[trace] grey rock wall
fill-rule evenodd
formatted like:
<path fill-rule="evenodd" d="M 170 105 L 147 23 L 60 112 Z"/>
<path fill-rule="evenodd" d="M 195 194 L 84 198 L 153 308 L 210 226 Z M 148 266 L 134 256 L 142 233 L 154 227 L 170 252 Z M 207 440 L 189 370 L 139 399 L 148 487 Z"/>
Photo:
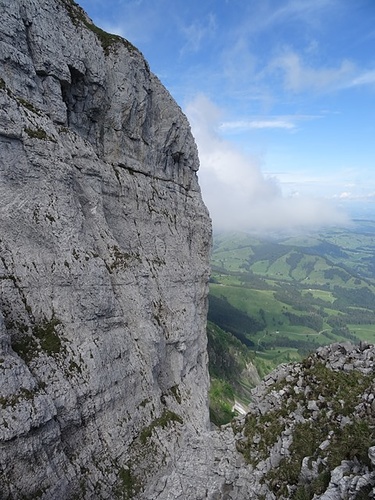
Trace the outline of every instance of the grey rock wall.
<path fill-rule="evenodd" d="M 205 328 L 211 235 L 210 221 L 197 183 L 198 156 L 187 119 L 151 71 L 140 52 L 120 37 L 109 36 L 94 27 L 81 9 L 68 0 L 0 0 L 0 470 L 1 498 L 127 498 L 139 493 L 162 464 L 168 464 L 175 450 L 188 434 L 208 429 L 207 389 L 208 382 Z"/>

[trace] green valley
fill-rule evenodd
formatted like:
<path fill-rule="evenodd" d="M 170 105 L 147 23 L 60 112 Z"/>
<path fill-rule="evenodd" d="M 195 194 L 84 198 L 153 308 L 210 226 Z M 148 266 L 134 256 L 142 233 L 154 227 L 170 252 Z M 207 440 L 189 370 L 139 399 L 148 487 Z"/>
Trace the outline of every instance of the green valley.
<path fill-rule="evenodd" d="M 212 256 L 212 270 L 209 299 L 209 344 L 211 356 L 219 359 L 214 350 L 218 328 L 223 342 L 223 335 L 227 334 L 226 353 L 242 366 L 252 364 L 257 368 L 259 375 L 263 376 L 281 363 L 300 360 L 321 345 L 346 341 L 357 343 L 364 340 L 375 344 L 375 221 L 355 221 L 351 227 L 328 230 L 306 235 L 260 237 L 243 233 L 224 233 L 215 235 Z M 212 371 L 212 362 L 210 370 L 214 384 L 225 383 L 227 392 L 229 384 L 233 395 L 226 402 L 236 399 L 246 403 L 249 392 L 240 388 L 247 383 L 238 370 L 231 372 L 228 367 L 235 362 L 225 359 L 227 369 L 222 371 L 221 375 Z M 235 340 L 236 344 L 229 347 L 230 342 Z M 218 398 L 211 396 L 212 401 Z"/>

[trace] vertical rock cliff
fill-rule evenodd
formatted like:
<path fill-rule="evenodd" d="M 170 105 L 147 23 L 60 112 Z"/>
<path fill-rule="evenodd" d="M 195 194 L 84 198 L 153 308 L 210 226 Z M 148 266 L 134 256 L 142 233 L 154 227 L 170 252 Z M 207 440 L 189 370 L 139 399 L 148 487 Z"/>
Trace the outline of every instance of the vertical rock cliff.
<path fill-rule="evenodd" d="M 210 221 L 197 184 L 198 156 L 186 117 L 153 74 L 139 51 L 122 38 L 106 34 L 95 26 L 72 0 L 0 0 L 0 469 L 1 498 L 129 498 L 139 493 L 161 465 L 170 462 L 173 451 L 188 434 L 208 428 L 207 390 L 208 382 L 205 325 L 210 242 Z"/>

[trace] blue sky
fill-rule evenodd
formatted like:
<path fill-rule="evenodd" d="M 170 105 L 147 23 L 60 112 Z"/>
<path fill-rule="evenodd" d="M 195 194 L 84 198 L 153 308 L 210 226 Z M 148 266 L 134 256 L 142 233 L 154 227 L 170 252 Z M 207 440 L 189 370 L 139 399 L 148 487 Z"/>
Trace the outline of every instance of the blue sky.
<path fill-rule="evenodd" d="M 151 69 L 161 80 L 188 116 L 199 149 L 201 166 L 199 176 L 203 197 L 209 209 L 216 228 L 262 229 L 266 230 L 303 228 L 346 223 L 353 216 L 375 218 L 375 0 L 188 0 L 78 0 L 80 4 L 97 25 L 110 32 L 120 34 L 139 48 L 149 62 Z"/>

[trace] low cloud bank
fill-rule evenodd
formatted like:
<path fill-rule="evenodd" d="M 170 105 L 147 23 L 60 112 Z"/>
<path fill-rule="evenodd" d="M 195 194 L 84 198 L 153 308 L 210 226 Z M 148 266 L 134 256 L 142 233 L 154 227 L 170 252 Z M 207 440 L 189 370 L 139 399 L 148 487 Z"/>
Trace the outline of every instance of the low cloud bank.
<path fill-rule="evenodd" d="M 346 224 L 350 221 L 347 216 L 328 201 L 319 198 L 289 197 L 283 196 L 279 182 L 276 177 L 266 178 L 260 168 L 259 159 L 246 155 L 235 145 L 221 137 L 219 132 L 221 112 L 206 96 L 200 95 L 187 105 L 186 110 L 198 146 L 201 166 L 199 172 L 199 176 L 203 197 L 209 209 L 215 230 L 238 230 L 262 232 L 281 231 L 291 231 L 307 229 L 316 229 L 320 227 Z"/>

